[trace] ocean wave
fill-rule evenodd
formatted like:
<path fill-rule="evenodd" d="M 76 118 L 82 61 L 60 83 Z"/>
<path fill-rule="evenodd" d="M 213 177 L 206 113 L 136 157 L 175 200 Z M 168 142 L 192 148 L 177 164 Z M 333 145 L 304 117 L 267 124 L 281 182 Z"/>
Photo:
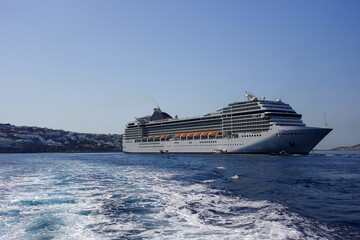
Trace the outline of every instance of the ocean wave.
<path fill-rule="evenodd" d="M 214 237 L 230 239 L 314 239 L 331 238 L 334 230 L 323 224 L 306 218 L 289 210 L 285 205 L 263 200 L 253 200 L 238 196 L 234 196 L 225 191 L 213 189 L 207 184 L 202 184 L 218 180 L 206 180 L 201 183 L 193 184 L 175 180 L 180 173 L 176 171 L 166 170 L 141 166 L 129 166 L 98 164 L 83 162 L 60 162 L 33 172 L 28 172 L 7 181 L 7 194 L 0 197 L 0 240 L 21 239 L 114 239 L 118 238 L 133 239 L 213 239 Z M 230 178 L 239 178 L 235 175 Z"/>

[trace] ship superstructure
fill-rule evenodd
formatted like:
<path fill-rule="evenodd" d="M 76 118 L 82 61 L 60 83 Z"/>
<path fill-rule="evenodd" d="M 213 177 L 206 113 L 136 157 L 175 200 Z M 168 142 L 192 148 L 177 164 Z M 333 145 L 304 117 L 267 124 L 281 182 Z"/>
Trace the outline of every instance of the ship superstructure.
<path fill-rule="evenodd" d="M 295 112 L 290 105 L 285 103 L 280 100 L 270 101 L 263 98 L 259 99 L 250 93 L 246 93 L 247 101 L 241 102 L 235 102 L 212 113 L 190 118 L 173 118 L 158 107 L 154 109 L 154 113 L 150 116 L 139 118 L 132 122 L 127 124 L 123 140 L 123 152 L 162 153 L 272 153 L 292 153 L 307 154 L 333 129 L 327 128 L 319 128 L 307 127 L 301 119 L 302 115 Z"/>

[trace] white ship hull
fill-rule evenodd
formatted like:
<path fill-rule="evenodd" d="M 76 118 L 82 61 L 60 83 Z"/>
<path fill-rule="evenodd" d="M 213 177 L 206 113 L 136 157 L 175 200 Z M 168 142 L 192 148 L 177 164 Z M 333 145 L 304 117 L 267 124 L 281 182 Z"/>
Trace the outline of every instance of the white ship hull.
<path fill-rule="evenodd" d="M 270 154 L 274 153 L 303 154 L 307 154 L 333 129 L 325 128 L 302 127 L 296 126 L 289 126 L 285 127 L 273 126 L 273 128 L 266 132 L 258 133 L 242 133 L 236 138 L 229 138 L 223 137 L 219 138 L 193 139 L 174 140 L 173 139 L 150 142 L 135 142 L 135 140 L 127 140 L 123 142 L 123 151 L 127 153 L 260 153 Z"/>

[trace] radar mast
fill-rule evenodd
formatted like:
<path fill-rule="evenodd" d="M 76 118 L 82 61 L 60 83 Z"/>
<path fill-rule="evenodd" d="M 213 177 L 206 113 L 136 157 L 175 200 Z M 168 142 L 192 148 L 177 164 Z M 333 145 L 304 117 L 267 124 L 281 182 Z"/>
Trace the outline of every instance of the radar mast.
<path fill-rule="evenodd" d="M 246 97 L 248 101 L 251 101 L 257 99 L 254 94 L 251 93 L 246 91 L 245 97 Z"/>

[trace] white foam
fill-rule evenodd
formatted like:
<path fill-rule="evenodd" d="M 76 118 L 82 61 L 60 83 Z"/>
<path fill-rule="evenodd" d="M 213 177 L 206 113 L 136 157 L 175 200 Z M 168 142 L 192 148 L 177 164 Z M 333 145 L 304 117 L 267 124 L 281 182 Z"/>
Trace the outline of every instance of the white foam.
<path fill-rule="evenodd" d="M 210 179 L 212 180 L 208 180 L 200 181 L 203 183 L 210 183 L 215 182 L 220 180 L 218 179 Z"/>
<path fill-rule="evenodd" d="M 238 179 L 240 177 L 237 175 L 235 175 L 228 178 L 232 179 Z"/>
<path fill-rule="evenodd" d="M 329 157 L 333 157 L 337 155 L 333 154 L 325 154 L 325 156 Z"/>
<path fill-rule="evenodd" d="M 0 231 L 1 239 L 41 238 L 46 233 L 57 239 L 103 239 L 126 238 L 132 234 L 139 238 L 168 239 L 212 239 L 216 237 L 230 239 L 305 239 L 311 236 L 318 237 L 313 222 L 302 217 L 290 211 L 282 205 L 266 201 L 254 201 L 238 196 L 230 196 L 219 190 L 210 189 L 207 184 L 187 184 L 174 180 L 179 172 L 130 166 L 116 166 L 100 168 L 100 165 L 82 164 L 80 166 L 64 168 L 54 166 L 54 169 L 11 179 L 8 186 L 10 190 L 7 195 L 0 199 L 0 212 L 15 212 L 17 214 L 2 216 L 2 222 L 5 227 Z M 41 229 L 37 232 L 28 230 L 36 227 L 46 218 L 51 219 L 54 230 Z M 322 233 L 329 231 L 317 225 L 318 229 L 322 229 Z M 209 183 L 217 180 L 204 180 L 202 183 Z M 236 174 L 231 179 L 239 179 Z M 145 211 L 139 213 L 135 210 Z M 133 233 L 134 229 L 139 232 Z"/>

